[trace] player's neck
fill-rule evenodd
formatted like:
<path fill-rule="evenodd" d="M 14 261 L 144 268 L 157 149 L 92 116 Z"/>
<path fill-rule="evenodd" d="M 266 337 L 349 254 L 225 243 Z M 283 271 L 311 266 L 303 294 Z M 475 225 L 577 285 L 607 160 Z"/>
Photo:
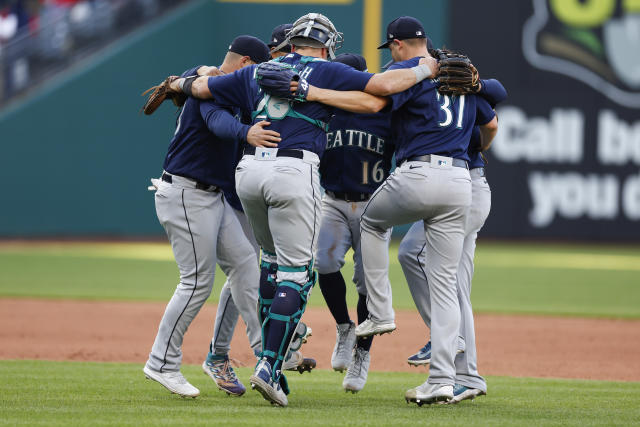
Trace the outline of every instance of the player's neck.
<path fill-rule="evenodd" d="M 415 47 L 417 48 L 407 49 L 404 53 L 403 51 L 403 56 L 402 61 L 408 60 L 417 57 L 423 57 L 430 56 L 426 47 Z"/>
<path fill-rule="evenodd" d="M 239 68 L 230 63 L 226 61 L 219 67 L 220 70 L 226 74 L 227 74 L 231 73 L 235 71 Z"/>

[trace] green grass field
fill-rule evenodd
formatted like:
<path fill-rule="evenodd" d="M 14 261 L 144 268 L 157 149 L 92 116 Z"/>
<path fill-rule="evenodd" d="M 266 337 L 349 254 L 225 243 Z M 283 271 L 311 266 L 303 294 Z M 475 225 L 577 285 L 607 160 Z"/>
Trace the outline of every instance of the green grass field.
<path fill-rule="evenodd" d="M 489 396 L 456 405 L 423 406 L 407 405 L 403 400 L 404 391 L 425 381 L 424 373 L 371 372 L 366 388 L 356 395 L 346 394 L 341 389 L 342 376 L 333 372 L 318 370 L 310 374 L 289 376 L 293 391 L 288 409 L 274 408 L 267 404 L 258 393 L 250 391 L 243 398 L 232 398 L 218 391 L 197 366 L 183 366 L 183 372 L 203 393 L 198 399 L 182 399 L 167 392 L 157 384 L 143 379 L 140 365 L 129 364 L 27 361 L 0 361 L 0 425 L 345 425 L 491 425 L 630 425 L 640 423 L 640 383 L 488 377 Z M 476 312 L 530 313 L 603 317 L 640 318 L 640 248 L 590 247 L 551 245 L 502 244 L 481 242 L 477 250 L 473 295 Z M 31 244 L 0 244 L 0 297 L 68 298 L 73 299 L 168 301 L 178 281 L 178 274 L 168 243 L 115 243 Z M 391 245 L 391 277 L 394 288 L 394 306 L 402 310 L 414 308 L 397 259 L 397 242 Z M 210 302 L 215 303 L 225 277 L 219 272 Z M 313 292 L 311 306 L 325 306 L 320 292 Z M 247 384 L 251 369 L 241 368 L 238 375 Z M 348 262 L 343 271 L 348 279 L 352 273 L 352 263 Z M 350 304 L 355 304 L 355 289 L 349 285 Z"/>
<path fill-rule="evenodd" d="M 478 312 L 526 313 L 632 318 L 640 318 L 640 248 L 591 247 L 546 245 L 499 244 L 480 242 L 477 250 L 473 294 L 474 309 Z M 13 296 L 110 300 L 148 300 L 165 302 L 169 299 L 178 281 L 178 272 L 168 243 L 97 244 L 84 243 L 80 244 L 12 245 L 0 245 L 0 296 Z M 413 304 L 397 258 L 397 242 L 391 245 L 391 262 L 390 275 L 394 292 L 394 306 L 399 309 L 414 309 Z M 210 301 L 215 303 L 225 276 L 218 270 L 214 289 Z M 320 292 L 313 292 L 310 304 L 314 306 L 325 306 Z M 350 305 L 357 301 L 354 286 L 348 286 Z M 349 259 L 343 271 L 347 280 L 352 274 L 352 263 Z"/>
<path fill-rule="evenodd" d="M 303 375 L 289 374 L 293 394 L 288 408 L 271 407 L 257 392 L 249 391 L 241 398 L 230 397 L 216 389 L 211 381 L 195 366 L 184 367 L 183 372 L 202 393 L 198 399 L 184 399 L 168 393 L 156 383 L 145 381 L 139 365 L 69 362 L 1 361 L 0 378 L 1 425 L 256 425 L 267 426 L 356 425 L 361 426 L 474 425 L 633 425 L 640 419 L 640 387 L 634 383 L 489 377 L 489 395 L 455 405 L 407 405 L 403 398 L 405 390 L 423 382 L 424 374 L 371 372 L 366 388 L 356 395 L 344 393 L 341 388 L 341 376 L 335 372 L 319 371 Z M 241 367 L 238 375 L 247 384 L 251 369 Z"/>

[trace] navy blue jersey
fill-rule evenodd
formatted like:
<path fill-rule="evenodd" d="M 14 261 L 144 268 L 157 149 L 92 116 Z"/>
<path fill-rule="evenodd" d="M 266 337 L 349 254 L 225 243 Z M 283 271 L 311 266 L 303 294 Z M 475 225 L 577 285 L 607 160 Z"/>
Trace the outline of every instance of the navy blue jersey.
<path fill-rule="evenodd" d="M 265 95 L 259 88 L 255 79 L 256 66 L 249 66 L 228 75 L 209 78 L 208 85 L 214 99 L 218 104 L 238 107 L 247 112 L 259 111 L 259 104 L 265 99 Z M 300 75 L 313 85 L 318 87 L 344 91 L 353 90 L 363 91 L 372 74 L 357 71 L 344 64 L 314 58 L 315 60 L 306 64 L 300 71 Z M 304 149 L 322 155 L 326 144 L 325 131 L 320 127 L 300 118 L 287 116 L 280 120 L 269 120 L 272 124 L 267 128 L 280 133 L 282 141 L 278 144 L 278 148 L 297 149 Z M 294 111 L 312 119 L 327 123 L 335 109 L 315 102 L 293 104 Z M 292 53 L 283 58 L 282 62 L 294 66 L 306 58 L 296 53 Z M 272 107 L 280 111 L 286 111 L 289 105 L 286 101 L 282 102 L 274 98 Z M 256 118 L 254 122 L 262 119 Z"/>
<path fill-rule="evenodd" d="M 235 209 L 244 212 L 239 198 L 236 191 L 235 178 L 235 169 L 242 157 L 244 144 L 243 141 L 237 141 L 237 144 L 228 144 L 227 146 L 235 152 L 228 157 L 234 157 L 234 161 L 230 165 L 232 166 L 230 170 L 231 178 L 230 183 L 224 186 L 223 189 L 224 196 L 228 203 Z M 237 115 L 236 118 L 242 122 L 240 123 L 250 123 L 250 118 L 245 115 Z"/>
<path fill-rule="evenodd" d="M 329 123 L 330 129 L 326 136 L 326 149 L 320 162 L 321 185 L 326 190 L 336 192 L 373 193 L 377 188 L 389 175 L 394 148 L 391 138 L 391 113 L 365 114 L 356 114 L 336 109 L 336 113 Z"/>
<path fill-rule="evenodd" d="M 505 100 L 507 96 L 506 88 L 496 79 L 489 79 L 487 80 L 482 80 L 482 88 L 479 93 L 489 104 L 493 109 L 499 103 Z M 478 126 L 475 126 L 472 132 L 468 153 L 470 158 L 469 167 L 472 169 L 486 166 L 484 160 L 478 150 L 481 144 L 480 130 Z"/>
<path fill-rule="evenodd" d="M 488 103 L 480 97 L 474 95 L 458 96 L 441 95 L 436 90 L 439 84 L 438 79 L 427 79 L 400 93 L 391 96 L 392 106 L 392 134 L 396 147 L 396 160 L 401 162 L 409 157 L 427 154 L 435 154 L 469 161 L 468 150 L 473 125 L 482 125 L 491 121 L 495 114 Z M 420 57 L 409 60 L 395 63 L 388 69 L 410 68 L 418 65 Z"/>
<path fill-rule="evenodd" d="M 234 187 L 234 178 L 238 141 L 245 139 L 249 126 L 240 123 L 234 116 L 237 112 L 230 108 L 217 105 L 211 101 L 205 101 L 189 98 L 186 102 L 177 121 L 177 126 L 164 163 L 164 169 L 169 173 L 190 178 L 209 185 L 216 185 L 224 188 L 230 185 Z M 182 76 L 195 75 L 200 65 L 184 72 Z"/>
<path fill-rule="evenodd" d="M 485 163 L 478 148 L 480 147 L 481 143 L 481 135 L 479 126 L 474 126 L 471 136 L 470 141 L 468 152 L 469 158 L 469 168 L 472 169 L 486 166 Z"/>

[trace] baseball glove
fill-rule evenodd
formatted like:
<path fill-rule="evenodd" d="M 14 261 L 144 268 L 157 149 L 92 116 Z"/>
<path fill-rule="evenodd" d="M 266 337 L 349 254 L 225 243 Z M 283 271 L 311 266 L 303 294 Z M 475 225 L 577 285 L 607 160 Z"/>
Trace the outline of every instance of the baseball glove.
<path fill-rule="evenodd" d="M 176 92 L 170 89 L 170 83 L 179 78 L 178 76 L 169 76 L 161 83 L 146 90 L 142 95 L 143 96 L 151 92 L 146 102 L 142 108 L 142 111 L 147 115 L 151 115 L 166 99 L 170 99 L 176 107 L 182 107 L 185 103 L 187 99 L 187 96 L 181 92 Z"/>
<path fill-rule="evenodd" d="M 309 87 L 306 80 L 300 77 L 297 70 L 285 64 L 274 62 L 266 62 L 258 65 L 256 75 L 257 82 L 264 92 L 275 97 L 293 100 L 299 102 L 305 102 Z M 292 93 L 291 88 L 291 82 L 297 82 L 298 84 L 296 91 Z"/>
<path fill-rule="evenodd" d="M 439 64 L 439 70 L 438 77 L 440 84 L 438 91 L 444 95 L 462 95 L 470 93 L 476 93 L 480 89 L 479 80 L 479 74 L 476 68 L 467 56 L 442 49 L 435 50 L 435 56 Z"/>

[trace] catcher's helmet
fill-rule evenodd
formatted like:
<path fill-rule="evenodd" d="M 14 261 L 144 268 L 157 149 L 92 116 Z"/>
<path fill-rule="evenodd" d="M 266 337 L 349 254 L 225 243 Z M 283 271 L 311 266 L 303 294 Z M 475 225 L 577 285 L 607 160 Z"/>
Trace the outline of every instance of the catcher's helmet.
<path fill-rule="evenodd" d="M 320 48 L 327 48 L 331 60 L 335 58 L 335 51 L 342 46 L 343 34 L 337 31 L 332 22 L 325 16 L 319 13 L 309 13 L 297 19 L 293 24 L 293 26 L 287 34 L 287 38 L 283 44 L 289 43 L 293 45 Z"/>

